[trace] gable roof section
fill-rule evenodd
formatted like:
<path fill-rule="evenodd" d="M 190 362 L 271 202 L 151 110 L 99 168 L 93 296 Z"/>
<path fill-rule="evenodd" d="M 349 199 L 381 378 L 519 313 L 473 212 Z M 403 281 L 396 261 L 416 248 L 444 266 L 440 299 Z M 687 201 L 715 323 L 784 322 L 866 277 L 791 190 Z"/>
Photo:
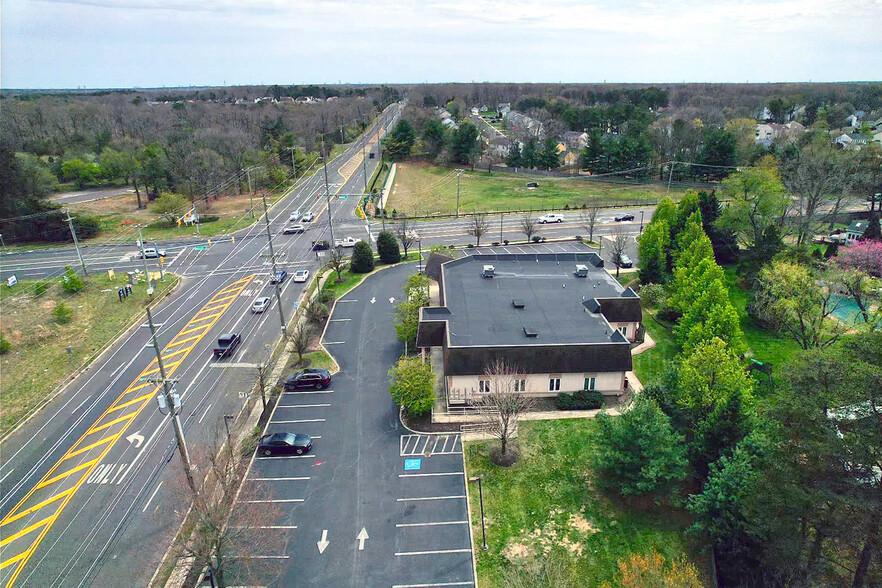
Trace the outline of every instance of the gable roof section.
<path fill-rule="evenodd" d="M 432 252 L 426 262 L 425 266 L 424 273 L 433 280 L 440 283 L 441 281 L 441 265 L 455 258 L 435 252 Z"/>

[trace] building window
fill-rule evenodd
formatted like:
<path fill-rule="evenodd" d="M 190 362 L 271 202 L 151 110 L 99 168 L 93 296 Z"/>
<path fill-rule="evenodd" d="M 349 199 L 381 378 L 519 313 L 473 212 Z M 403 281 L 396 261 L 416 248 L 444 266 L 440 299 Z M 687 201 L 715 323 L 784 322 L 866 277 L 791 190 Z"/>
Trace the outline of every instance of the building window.
<path fill-rule="evenodd" d="M 525 392 L 526 390 L 526 380 L 524 379 L 515 379 L 514 382 L 514 391 L 517 392 Z"/>
<path fill-rule="evenodd" d="M 490 393 L 490 380 L 483 379 L 479 381 L 479 392 L 483 394 Z"/>
<path fill-rule="evenodd" d="M 585 377 L 584 382 L 584 389 L 587 390 L 595 390 L 596 388 L 596 378 L 594 377 Z"/>
<path fill-rule="evenodd" d="M 551 377 L 549 380 L 549 391 L 556 392 L 560 390 L 561 381 L 561 377 Z"/>
<path fill-rule="evenodd" d="M 617 329 L 622 333 L 623 336 L 627 337 L 627 326 L 622 326 Z"/>

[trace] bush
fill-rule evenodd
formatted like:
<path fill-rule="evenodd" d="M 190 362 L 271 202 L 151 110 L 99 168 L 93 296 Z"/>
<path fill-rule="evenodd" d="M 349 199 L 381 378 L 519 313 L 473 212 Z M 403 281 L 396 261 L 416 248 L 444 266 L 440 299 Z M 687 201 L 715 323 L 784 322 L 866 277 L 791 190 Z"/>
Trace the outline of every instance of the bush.
<path fill-rule="evenodd" d="M 37 282 L 34 286 L 34 296 L 42 296 L 47 291 L 48 287 L 48 283 L 44 282 Z"/>
<path fill-rule="evenodd" d="M 667 295 L 664 286 L 657 284 L 648 284 L 641 287 L 639 294 L 645 306 L 654 308 L 666 305 Z"/>
<path fill-rule="evenodd" d="M 390 394 L 397 405 L 405 409 L 409 414 L 418 415 L 428 413 L 432 408 L 435 396 L 434 391 L 434 377 L 430 364 L 424 362 L 418 357 L 405 358 L 399 359 L 399 362 L 389 370 L 389 376 L 391 381 Z"/>
<path fill-rule="evenodd" d="M 682 316 L 682 314 L 676 310 L 668 307 L 664 307 L 657 312 L 657 318 L 665 322 L 673 324 L 677 322 Z"/>
<path fill-rule="evenodd" d="M 69 323 L 72 319 L 73 315 L 73 310 L 65 304 L 63 302 L 59 302 L 53 310 L 53 314 L 57 323 L 60 324 L 65 324 Z"/>
<path fill-rule="evenodd" d="M 531 240 L 535 243 L 539 243 L 541 241 L 541 237 L 537 236 L 532 236 Z"/>
<path fill-rule="evenodd" d="M 11 350 L 12 346 L 11 342 L 0 332 L 0 355 L 5 354 Z"/>
<path fill-rule="evenodd" d="M 381 231 L 377 238 L 377 250 L 381 262 L 385 264 L 395 264 L 401 262 L 401 255 L 399 245 L 394 235 L 388 231 Z"/>
<path fill-rule="evenodd" d="M 318 324 L 322 323 L 329 315 L 329 310 L 328 306 L 317 299 L 315 299 L 307 305 L 306 314 L 307 321 Z"/>
<path fill-rule="evenodd" d="M 492 246 L 496 247 L 500 245 L 500 243 L 498 242 L 494 242 L 493 241 Z"/>
<path fill-rule="evenodd" d="M 573 238 L 578 242 L 582 242 L 583 241 L 583 237 L 581 235 L 577 235 Z"/>
<path fill-rule="evenodd" d="M 350 265 L 350 272 L 355 273 L 368 273 L 374 270 L 375 266 L 373 251 L 369 243 L 365 241 L 359 241 L 355 246 L 352 255 Z"/>
<path fill-rule="evenodd" d="M 559 410 L 591 410 L 603 407 L 603 398 L 601 393 L 596 390 L 581 390 L 572 394 L 560 393 L 557 397 L 557 406 Z"/>
<path fill-rule="evenodd" d="M 63 290 L 68 293 L 74 293 L 78 292 L 84 288 L 85 284 L 82 278 L 78 276 L 71 266 L 66 266 L 64 275 L 62 276 L 61 283 Z"/>
<path fill-rule="evenodd" d="M 504 245 L 508 245 L 509 244 L 509 240 L 508 239 L 504 239 L 503 242 Z"/>
<path fill-rule="evenodd" d="M 96 217 L 81 215 L 77 217 L 74 229 L 78 239 L 87 239 L 98 235 L 100 231 L 100 222 Z"/>
<path fill-rule="evenodd" d="M 476 246 L 473 244 L 469 243 L 468 245 L 467 243 L 467 248 L 473 248 Z"/>

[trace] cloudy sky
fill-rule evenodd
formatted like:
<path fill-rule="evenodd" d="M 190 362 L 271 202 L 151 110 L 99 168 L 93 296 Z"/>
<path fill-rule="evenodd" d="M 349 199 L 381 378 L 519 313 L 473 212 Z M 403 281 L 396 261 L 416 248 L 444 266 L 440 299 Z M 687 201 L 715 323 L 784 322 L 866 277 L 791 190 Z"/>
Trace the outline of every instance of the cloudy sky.
<path fill-rule="evenodd" d="M 3 0 L 0 27 L 0 85 L 5 88 L 143 87 L 257 84 L 482 81 L 582 82 L 730 82 L 882 80 L 882 0 L 674 0 L 659 2 L 619 0 L 439 0 Z"/>

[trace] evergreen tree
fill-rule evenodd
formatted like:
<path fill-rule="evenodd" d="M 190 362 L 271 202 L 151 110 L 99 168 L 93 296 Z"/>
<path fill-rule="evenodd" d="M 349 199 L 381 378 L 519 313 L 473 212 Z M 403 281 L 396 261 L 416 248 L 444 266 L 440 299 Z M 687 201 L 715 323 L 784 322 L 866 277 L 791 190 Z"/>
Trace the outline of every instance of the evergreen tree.
<path fill-rule="evenodd" d="M 514 141 L 511 146 L 505 160 L 506 165 L 513 168 L 518 168 L 523 167 L 521 157 L 521 152 L 518 141 Z"/>
<path fill-rule="evenodd" d="M 378 234 L 377 241 L 377 250 L 381 262 L 385 264 L 394 264 L 400 262 L 401 256 L 399 246 L 396 238 L 390 231 L 382 231 Z"/>
<path fill-rule="evenodd" d="M 355 246 L 352 255 L 350 265 L 350 271 L 353 273 L 368 273 L 374 270 L 375 263 L 371 246 L 365 241 L 359 241 Z"/>
<path fill-rule="evenodd" d="M 539 156 L 540 166 L 545 169 L 555 169 L 560 166 L 558 147 L 558 141 L 551 137 L 545 139 L 541 152 Z"/>
<path fill-rule="evenodd" d="M 423 127 L 422 134 L 422 141 L 427 154 L 434 159 L 439 156 L 444 148 L 445 140 L 445 131 L 443 126 L 437 119 L 433 118 L 427 121 Z"/>
<path fill-rule="evenodd" d="M 531 169 L 539 167 L 539 157 L 536 137 L 530 137 L 525 141 L 521 156 L 522 167 L 529 169 Z"/>
<path fill-rule="evenodd" d="M 880 213 L 877 211 L 871 211 L 869 219 L 869 224 L 863 235 L 863 240 L 869 240 L 882 241 L 882 226 L 880 226 Z"/>
<path fill-rule="evenodd" d="M 722 208 L 713 189 L 710 193 L 701 190 L 698 194 L 699 204 L 704 230 L 711 242 L 716 260 L 719 264 L 724 265 L 733 263 L 737 260 L 738 244 L 734 232 L 729 229 L 718 226 L 717 222 L 722 214 Z"/>
<path fill-rule="evenodd" d="M 449 152 L 453 161 L 462 164 L 472 164 L 477 156 L 480 154 L 480 145 L 478 141 L 479 133 L 474 124 L 466 121 L 461 124 L 454 132 L 450 140 Z"/>
<path fill-rule="evenodd" d="M 383 142 L 384 152 L 392 161 L 399 161 L 409 156 L 412 150 L 416 137 L 415 131 L 407 119 L 401 119 L 389 135 Z"/>

